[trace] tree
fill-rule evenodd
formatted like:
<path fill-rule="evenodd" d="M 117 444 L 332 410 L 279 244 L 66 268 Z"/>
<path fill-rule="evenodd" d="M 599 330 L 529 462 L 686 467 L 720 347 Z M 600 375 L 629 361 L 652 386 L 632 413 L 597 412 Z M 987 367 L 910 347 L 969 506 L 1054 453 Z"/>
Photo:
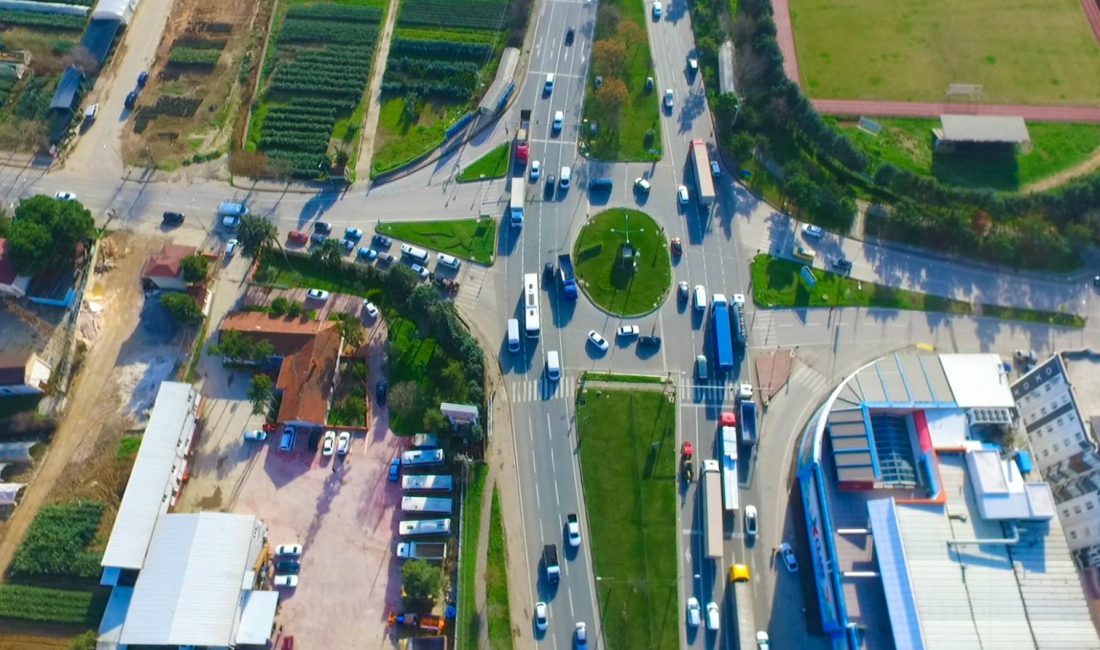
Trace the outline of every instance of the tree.
<path fill-rule="evenodd" d="M 187 325 L 200 322 L 203 318 L 203 314 L 196 302 L 190 295 L 183 293 L 166 293 L 161 295 L 160 302 L 169 314 L 176 322 Z"/>
<path fill-rule="evenodd" d="M 268 412 L 275 397 L 274 387 L 274 383 L 271 377 L 264 373 L 258 373 L 252 376 L 247 395 L 252 407 L 251 410 L 253 415 L 260 415 Z"/>
<path fill-rule="evenodd" d="M 621 107 L 628 99 L 629 95 L 626 85 L 621 79 L 616 78 L 606 79 L 602 86 L 595 91 L 595 98 L 606 117 L 611 118 L 611 120 L 617 122 L 619 117 Z"/>
<path fill-rule="evenodd" d="M 23 275 L 34 275 L 51 266 L 62 266 L 70 262 L 77 244 L 94 236 L 94 220 L 90 211 L 77 201 L 64 201 L 45 195 L 37 195 L 20 202 L 15 211 L 15 220 L 10 229 L 9 238 L 12 260 L 18 272 Z"/>
<path fill-rule="evenodd" d="M 409 560 L 402 566 L 402 582 L 406 609 L 429 609 L 442 589 L 442 571 L 424 560 Z"/>
<path fill-rule="evenodd" d="M 646 42 L 647 38 L 645 30 L 637 23 L 633 21 L 620 21 L 616 26 L 614 32 L 620 41 L 625 44 L 642 43 Z"/>
<path fill-rule="evenodd" d="M 425 411 L 422 421 L 422 427 L 424 432 L 441 434 L 450 432 L 450 425 L 448 420 L 439 409 L 431 408 Z"/>
<path fill-rule="evenodd" d="M 390 389 L 388 398 L 390 409 L 400 416 L 407 417 L 413 415 L 418 405 L 420 397 L 420 393 L 418 385 L 412 381 L 405 381 L 397 384 Z"/>
<path fill-rule="evenodd" d="M 68 650 L 96 650 L 97 646 L 97 634 L 94 630 L 89 630 L 69 641 Z"/>
<path fill-rule="evenodd" d="M 338 322 L 338 327 L 346 345 L 357 348 L 364 342 L 364 332 L 362 324 L 358 317 L 348 314 L 339 314 L 336 318 Z"/>
<path fill-rule="evenodd" d="M 185 257 L 181 261 L 181 266 L 183 273 L 184 280 L 189 283 L 198 283 L 203 282 L 206 278 L 209 270 L 210 260 L 204 256 L 196 254 Z"/>
<path fill-rule="evenodd" d="M 246 215 L 241 218 L 236 235 L 242 254 L 251 258 L 255 258 L 265 250 L 277 243 L 277 229 L 275 225 L 262 217 L 255 215 Z"/>
<path fill-rule="evenodd" d="M 627 48 L 625 44 L 616 38 L 609 38 L 596 41 L 593 45 L 593 64 L 596 74 L 601 76 L 620 77 L 625 69 L 626 62 Z"/>
<path fill-rule="evenodd" d="M 326 266 L 335 267 L 339 265 L 342 259 L 342 248 L 340 242 L 334 238 L 330 238 L 325 240 L 323 244 L 315 248 L 311 252 L 311 258 L 316 261 Z"/>
<path fill-rule="evenodd" d="M 268 340 L 253 340 L 244 336 L 241 332 L 234 330 L 225 330 L 220 333 L 217 343 L 211 344 L 208 348 L 209 353 L 231 360 L 248 362 L 249 361 L 261 361 L 274 355 L 274 345 Z"/>

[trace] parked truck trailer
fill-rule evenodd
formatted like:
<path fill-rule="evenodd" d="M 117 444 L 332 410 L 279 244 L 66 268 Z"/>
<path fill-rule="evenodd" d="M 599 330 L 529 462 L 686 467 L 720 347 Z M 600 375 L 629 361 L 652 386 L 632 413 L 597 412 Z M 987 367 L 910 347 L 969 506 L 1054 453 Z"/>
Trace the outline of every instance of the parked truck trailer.
<path fill-rule="evenodd" d="M 702 205 L 709 205 L 715 201 L 715 190 L 710 165 L 709 156 L 705 142 L 701 139 L 694 139 L 691 143 L 691 158 L 693 162 L 697 191 L 697 198 Z"/>
<path fill-rule="evenodd" d="M 702 462 L 701 475 L 705 512 L 705 528 L 704 533 L 706 558 L 720 560 L 723 555 L 723 531 L 722 502 L 719 462 L 713 459 L 707 459 Z"/>
<path fill-rule="evenodd" d="M 728 370 L 732 368 L 734 363 L 731 335 L 731 326 L 728 301 L 724 294 L 715 293 L 712 300 L 712 323 L 715 336 L 716 358 L 716 365 L 721 370 Z"/>
<path fill-rule="evenodd" d="M 733 584 L 738 626 L 738 638 L 741 650 L 752 650 L 756 648 L 756 630 L 750 582 L 751 576 L 748 566 L 741 564 L 734 564 L 730 569 L 730 579 Z"/>

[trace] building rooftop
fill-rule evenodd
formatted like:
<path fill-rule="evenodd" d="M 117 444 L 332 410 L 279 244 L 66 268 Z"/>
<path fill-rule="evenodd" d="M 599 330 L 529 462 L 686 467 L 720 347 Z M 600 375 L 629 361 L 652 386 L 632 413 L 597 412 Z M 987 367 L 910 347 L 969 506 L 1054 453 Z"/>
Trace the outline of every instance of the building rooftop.
<path fill-rule="evenodd" d="M 273 316 L 263 312 L 240 311 L 228 314 L 223 320 L 219 328 L 220 331 L 235 330 L 255 340 L 265 340 L 271 342 L 277 355 L 285 357 L 295 353 L 312 340 L 320 330 L 335 326 L 331 321 L 314 321 L 307 318 L 297 318 Z"/>
<path fill-rule="evenodd" d="M 961 408 L 1013 408 L 1015 404 L 1008 376 L 1004 369 L 1002 360 L 998 354 L 940 354 L 939 358 L 956 404 Z"/>
<path fill-rule="evenodd" d="M 101 564 L 108 568 L 138 569 L 142 568 L 158 516 L 167 511 L 177 482 L 183 470 L 184 457 L 193 436 L 199 396 L 189 383 L 161 382 L 157 395 Z"/>
<path fill-rule="evenodd" d="M 991 144 L 995 143 L 1022 144 L 1029 142 L 1030 138 L 1024 119 L 1020 117 L 946 114 L 941 116 L 942 140 L 961 143 L 976 143 Z"/>
<path fill-rule="evenodd" d="M 167 244 L 157 253 L 150 256 L 142 270 L 142 277 L 177 278 L 181 272 L 182 260 L 198 251 L 195 247 Z"/>
<path fill-rule="evenodd" d="M 286 357 L 281 365 L 275 388 L 282 393 L 278 417 L 278 422 L 302 422 L 318 424 L 325 423 L 334 386 L 335 375 L 342 340 L 339 330 L 334 327 L 332 322 L 326 322 L 327 326 L 319 332 L 297 352 Z"/>
<path fill-rule="evenodd" d="M 26 380 L 26 368 L 29 356 L 28 353 L 23 352 L 21 353 L 8 353 L 0 354 L 0 386 L 11 386 L 24 384 Z"/>

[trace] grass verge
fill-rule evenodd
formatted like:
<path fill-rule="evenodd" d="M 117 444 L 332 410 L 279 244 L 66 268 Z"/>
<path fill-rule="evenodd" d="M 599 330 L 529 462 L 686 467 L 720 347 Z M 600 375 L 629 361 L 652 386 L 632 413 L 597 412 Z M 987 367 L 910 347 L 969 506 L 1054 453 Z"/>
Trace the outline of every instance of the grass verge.
<path fill-rule="evenodd" d="M 378 145 L 375 149 L 371 167 L 372 177 L 387 173 L 415 161 L 444 143 L 447 128 L 461 117 L 463 106 L 437 106 L 431 102 L 421 101 L 421 107 L 414 122 L 406 113 L 404 96 L 384 97 L 379 115 L 378 132 Z"/>
<path fill-rule="evenodd" d="M 484 463 L 475 463 L 470 466 L 470 472 L 465 494 L 462 518 L 462 552 L 459 591 L 459 620 L 457 629 L 461 630 L 460 640 L 461 650 L 477 650 L 479 646 L 479 630 L 481 617 L 474 605 L 477 576 L 477 547 L 482 515 L 481 505 L 488 474 L 488 466 Z"/>
<path fill-rule="evenodd" d="M 471 182 L 489 179 L 502 178 L 506 176 L 510 159 L 510 143 L 504 143 L 463 169 L 457 178 L 458 182 Z"/>
<path fill-rule="evenodd" d="M 574 250 L 574 261 L 578 283 L 598 306 L 616 315 L 635 316 L 650 312 L 660 305 L 671 284 L 671 264 L 664 232 L 651 217 L 640 211 L 618 208 L 599 213 L 585 224 L 578 235 Z M 621 248 L 628 240 L 636 254 L 634 267 L 622 261 Z"/>
<path fill-rule="evenodd" d="M 495 487 L 493 493 L 489 534 L 488 557 L 485 580 L 486 584 L 489 646 L 495 650 L 505 650 L 513 648 L 512 627 L 510 617 L 505 539 L 499 493 Z"/>
<path fill-rule="evenodd" d="M 582 376 L 583 381 L 595 381 L 625 383 L 656 384 L 660 384 L 666 381 L 662 378 L 657 376 L 604 373 L 585 371 Z"/>
<path fill-rule="evenodd" d="M 662 391 L 608 391 L 591 389 L 583 391 L 578 400 L 577 415 L 581 468 L 590 529 L 589 534 L 607 648 L 619 649 L 634 648 L 667 649 L 678 648 L 679 626 L 675 543 L 676 473 L 675 406 Z"/>
<path fill-rule="evenodd" d="M 431 249 L 444 252 L 485 265 L 493 265 L 493 253 L 496 241 L 496 222 L 492 218 L 437 221 L 391 222 L 378 224 L 377 230 L 386 235 Z"/>
<path fill-rule="evenodd" d="M 999 319 L 1020 321 L 1075 328 L 1083 328 L 1086 322 L 1085 318 L 1076 314 L 1043 311 L 983 304 L 980 309 L 982 315 Z"/>

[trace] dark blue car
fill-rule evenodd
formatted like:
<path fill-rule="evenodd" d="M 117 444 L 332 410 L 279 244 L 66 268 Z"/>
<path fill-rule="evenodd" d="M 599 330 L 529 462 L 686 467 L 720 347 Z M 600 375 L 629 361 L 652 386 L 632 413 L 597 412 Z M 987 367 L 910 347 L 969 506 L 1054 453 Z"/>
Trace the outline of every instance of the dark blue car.
<path fill-rule="evenodd" d="M 388 478 L 389 482 L 397 482 L 399 477 L 401 461 L 399 457 L 395 457 L 390 462 L 388 472 Z"/>

